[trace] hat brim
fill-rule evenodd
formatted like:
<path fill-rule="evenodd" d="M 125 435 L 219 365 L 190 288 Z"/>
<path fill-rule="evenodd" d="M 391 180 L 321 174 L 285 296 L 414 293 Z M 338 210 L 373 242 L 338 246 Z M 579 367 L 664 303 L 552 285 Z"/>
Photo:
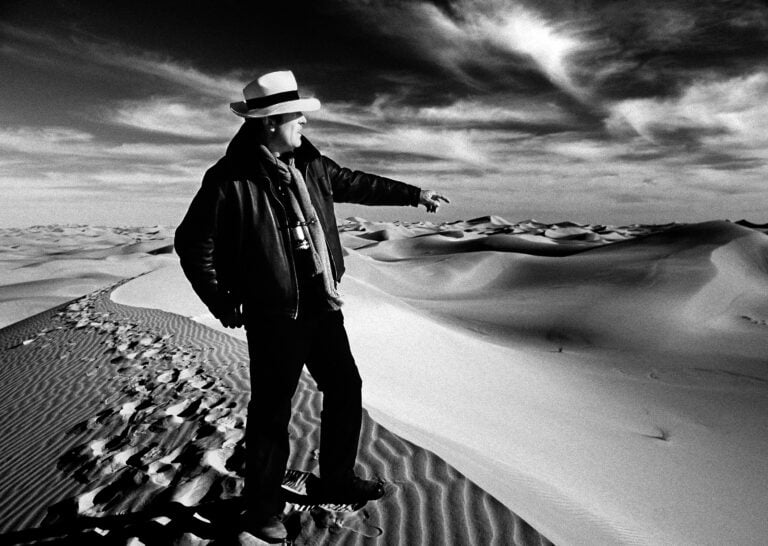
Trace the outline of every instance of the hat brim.
<path fill-rule="evenodd" d="M 230 103 L 230 108 L 232 112 L 241 117 L 250 118 L 259 118 L 282 114 L 298 112 L 310 112 L 319 110 L 321 106 L 320 101 L 314 98 L 307 98 L 284 102 L 258 109 L 249 109 L 245 101 L 242 101 Z"/>

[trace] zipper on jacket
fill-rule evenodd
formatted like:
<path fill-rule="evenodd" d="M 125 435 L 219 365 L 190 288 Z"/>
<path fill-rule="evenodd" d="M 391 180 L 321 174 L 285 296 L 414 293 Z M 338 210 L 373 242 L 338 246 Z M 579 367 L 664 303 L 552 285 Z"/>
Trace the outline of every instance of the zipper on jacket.
<path fill-rule="evenodd" d="M 292 275 L 291 277 L 295 291 L 295 305 L 292 311 L 291 316 L 292 319 L 296 320 L 298 316 L 299 306 L 299 297 L 300 299 L 298 280 L 293 254 L 289 244 L 289 249 L 286 250 L 286 254 L 289 262 Z M 276 194 L 272 181 L 270 178 L 268 185 L 273 196 L 278 205 L 282 209 L 284 224 L 288 228 L 287 216 L 288 217 L 285 207 L 280 199 Z M 283 229 L 279 225 L 277 229 Z"/>

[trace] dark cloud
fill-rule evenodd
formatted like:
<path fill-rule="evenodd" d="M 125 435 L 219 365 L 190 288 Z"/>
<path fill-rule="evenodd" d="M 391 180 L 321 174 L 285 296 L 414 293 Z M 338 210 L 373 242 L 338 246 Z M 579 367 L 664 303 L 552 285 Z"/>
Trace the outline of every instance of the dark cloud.
<path fill-rule="evenodd" d="M 656 162 L 668 158 L 673 155 L 670 151 L 659 148 L 650 150 L 644 149 L 632 150 L 626 153 L 617 154 L 615 158 L 620 161 L 635 162 Z"/>
<path fill-rule="evenodd" d="M 677 148 L 686 151 L 693 151 L 702 147 L 705 139 L 729 134 L 729 131 L 723 127 L 706 127 L 696 126 L 695 121 L 691 120 L 691 125 L 687 126 L 678 124 L 667 124 L 662 121 L 649 124 L 646 127 L 648 133 L 656 144 L 668 149 L 672 149 Z"/>
<path fill-rule="evenodd" d="M 703 74 L 719 73 L 726 77 L 735 76 L 764 65 L 768 48 L 768 6 L 761 2 L 724 0 L 704 2 L 693 0 L 579 2 L 580 9 L 574 8 L 565 15 L 582 25 L 595 47 L 572 58 L 576 76 L 584 85 L 590 85 L 604 98 L 655 97 L 676 95 Z M 607 69 L 600 78 L 593 78 L 602 70 Z"/>
<path fill-rule="evenodd" d="M 709 167 L 713 169 L 725 171 L 737 171 L 757 169 L 766 166 L 767 162 L 762 158 L 745 156 L 729 153 L 713 151 L 708 151 L 696 157 L 695 163 Z"/>

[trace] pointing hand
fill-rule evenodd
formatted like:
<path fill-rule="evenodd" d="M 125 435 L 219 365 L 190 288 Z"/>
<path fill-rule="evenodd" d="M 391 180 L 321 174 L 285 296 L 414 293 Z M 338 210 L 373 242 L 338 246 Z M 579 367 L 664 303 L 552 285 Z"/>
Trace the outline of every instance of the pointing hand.
<path fill-rule="evenodd" d="M 424 205 L 428 212 L 436 212 L 440 205 L 440 201 L 444 201 L 446 203 L 450 203 L 449 199 L 433 190 L 422 190 L 419 199 L 419 204 Z"/>

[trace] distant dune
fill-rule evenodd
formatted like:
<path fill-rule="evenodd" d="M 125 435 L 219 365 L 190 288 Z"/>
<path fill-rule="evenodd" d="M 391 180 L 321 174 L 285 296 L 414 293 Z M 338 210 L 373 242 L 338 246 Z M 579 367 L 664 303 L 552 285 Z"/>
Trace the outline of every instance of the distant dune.
<path fill-rule="evenodd" d="M 340 223 L 348 272 L 341 286 L 347 327 L 364 383 L 364 402 L 370 415 L 360 462 L 366 472 L 388 480 L 388 497 L 359 511 L 341 510 L 325 525 L 294 507 L 296 543 L 415 544 L 680 544 L 762 544 L 767 535 L 768 405 L 768 236 L 764 225 L 719 221 L 691 224 L 613 226 L 509 221 L 490 216 L 445 224 L 366 221 L 355 217 Z M 242 482 L 242 426 L 247 392 L 244 332 L 223 329 L 192 293 L 172 253 L 170 228 L 129 229 L 49 226 L 26 230 L 0 230 L 0 318 L 8 327 L 0 331 L 0 390 L 4 414 L 0 450 L 8 476 L 0 490 L 1 540 L 63 536 L 128 538 L 152 531 L 203 544 L 222 529 L 222 508 L 237 502 Z M 295 467 L 313 471 L 319 397 L 308 378 L 295 402 L 299 419 L 292 425 Z M 17 322 L 21 319 L 84 295 L 78 302 Z M 170 502 L 178 512 L 152 514 Z M 109 521 L 117 513 L 139 515 Z"/>

